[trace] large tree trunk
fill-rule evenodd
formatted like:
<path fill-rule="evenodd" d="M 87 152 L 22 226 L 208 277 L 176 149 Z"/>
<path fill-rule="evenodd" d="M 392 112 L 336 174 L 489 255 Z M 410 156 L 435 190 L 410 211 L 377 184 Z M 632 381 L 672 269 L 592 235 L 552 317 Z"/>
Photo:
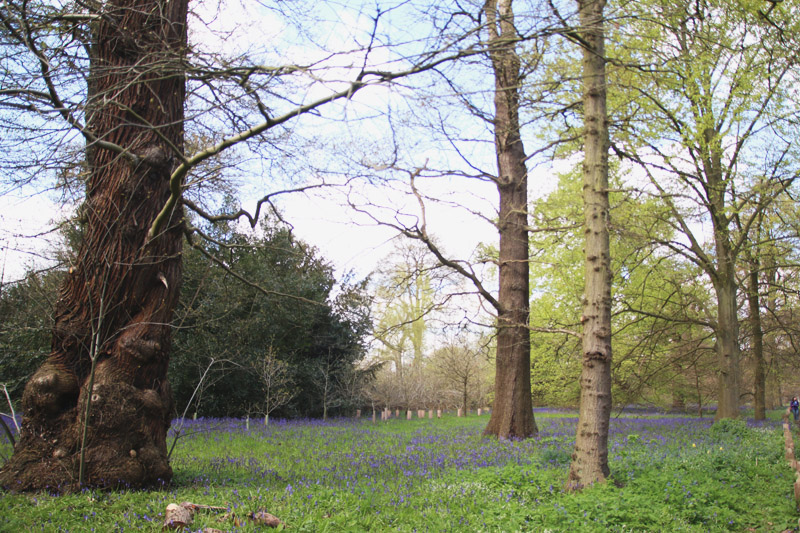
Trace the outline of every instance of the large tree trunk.
<path fill-rule="evenodd" d="M 608 462 L 608 437 L 610 414 L 612 404 L 611 391 L 611 277 L 610 264 L 608 176 L 608 153 L 609 143 L 606 104 L 606 84 L 603 18 L 605 0 L 579 0 L 579 17 L 584 46 L 583 52 L 584 164 L 585 284 L 582 319 L 583 324 L 581 388 L 579 417 L 574 451 L 566 487 L 574 490 L 606 479 L 610 473 Z"/>
<path fill-rule="evenodd" d="M 737 313 L 737 288 L 734 276 L 732 260 L 728 261 L 722 260 L 718 269 L 719 274 L 715 287 L 718 303 L 718 313 L 716 333 L 717 337 L 716 345 L 718 364 L 718 405 L 715 420 L 739 417 L 740 367 L 739 325 Z"/>
<path fill-rule="evenodd" d="M 712 127 L 706 127 L 701 138 L 702 167 L 706 177 L 709 213 L 712 222 L 716 261 L 708 261 L 703 265 L 713 284 L 717 299 L 716 345 L 718 365 L 718 402 L 715 420 L 739 417 L 740 369 L 739 322 L 737 311 L 737 286 L 735 276 L 736 262 L 738 253 L 733 247 L 730 232 L 731 219 L 729 213 L 728 201 L 729 185 L 723 174 L 722 163 L 722 134 Z M 701 100 L 699 104 L 701 118 L 707 120 L 715 116 L 707 101 Z"/>
<path fill-rule="evenodd" d="M 538 432 L 533 415 L 530 374 L 529 285 L 526 157 L 519 129 L 519 104 L 520 62 L 513 45 L 519 39 L 513 26 L 512 0 L 487 0 L 484 7 L 490 39 L 490 54 L 495 76 L 495 141 L 498 169 L 497 185 L 500 199 L 498 227 L 500 235 L 499 260 L 498 331 L 496 361 L 495 397 L 490 419 L 483 433 L 503 438 L 524 438 L 535 436 Z"/>
<path fill-rule="evenodd" d="M 707 266 L 713 283 L 717 299 L 716 345 L 718 365 L 718 402 L 715 420 L 739 417 L 740 371 L 739 321 L 737 311 L 737 286 L 735 276 L 736 255 L 731 245 L 730 222 L 726 207 L 726 195 L 727 185 L 724 180 L 721 165 L 722 146 L 720 134 L 711 128 L 707 128 L 704 133 L 706 157 L 704 159 L 704 167 L 708 184 L 709 206 L 713 228 L 716 262 L 716 268 L 712 265 Z"/>
<path fill-rule="evenodd" d="M 177 209 L 163 231 L 150 241 L 147 236 L 150 225 L 170 195 L 168 183 L 175 151 L 182 149 L 187 0 L 117 0 L 105 4 L 93 35 L 87 123 L 98 139 L 126 148 L 127 157 L 96 145 L 86 148 L 90 173 L 83 212 L 85 228 L 77 258 L 62 288 L 56 306 L 51 355 L 27 383 L 23 398 L 24 417 L 19 441 L 10 460 L 0 472 L 0 485 L 12 490 L 77 490 L 84 423 L 88 424 L 85 442 L 85 486 L 111 486 L 140 487 L 170 481 L 172 472 L 167 460 L 166 435 L 174 409 L 167 374 L 171 336 L 170 325 L 180 288 L 182 232 L 181 212 Z M 84 420 L 88 397 L 91 401 L 89 420 Z M 97 356 L 92 384 L 92 356 Z"/>

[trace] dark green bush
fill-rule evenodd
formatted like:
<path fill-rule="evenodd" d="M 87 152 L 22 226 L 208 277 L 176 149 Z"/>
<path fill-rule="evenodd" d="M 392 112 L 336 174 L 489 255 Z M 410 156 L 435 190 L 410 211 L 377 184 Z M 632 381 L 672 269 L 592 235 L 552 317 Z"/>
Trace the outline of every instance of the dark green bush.
<path fill-rule="evenodd" d="M 748 436 L 750 432 L 746 424 L 743 420 L 735 419 L 723 419 L 714 423 L 709 430 L 709 434 L 714 438 L 718 438 L 722 439 L 729 438 L 740 438 Z"/>

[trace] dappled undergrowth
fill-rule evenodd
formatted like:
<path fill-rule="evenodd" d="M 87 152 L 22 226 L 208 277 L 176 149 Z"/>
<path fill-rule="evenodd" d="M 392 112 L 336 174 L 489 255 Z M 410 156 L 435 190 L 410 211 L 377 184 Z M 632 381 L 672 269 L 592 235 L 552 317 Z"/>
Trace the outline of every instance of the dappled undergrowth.
<path fill-rule="evenodd" d="M 777 422 L 711 428 L 711 419 L 644 416 L 612 419 L 610 456 L 614 482 L 569 495 L 562 490 L 571 453 L 576 420 L 575 416 L 537 413 L 541 434 L 540 439 L 508 442 L 480 436 L 487 418 L 399 421 L 377 424 L 355 420 L 271 422 L 268 427 L 252 422 L 248 430 L 243 420 L 211 419 L 187 422 L 173 457 L 174 485 L 161 491 L 88 492 L 67 496 L 1 494 L 0 514 L 8 518 L 0 531 L 160 531 L 165 506 L 170 502 L 188 501 L 226 507 L 240 516 L 263 508 L 281 518 L 292 531 L 781 531 L 792 528 L 798 519 L 792 492 L 792 472 L 783 462 L 781 434 Z M 196 516 L 194 531 L 208 526 L 230 531 L 232 526 L 210 512 Z M 256 526 L 246 525 L 235 531 L 254 531 Z"/>

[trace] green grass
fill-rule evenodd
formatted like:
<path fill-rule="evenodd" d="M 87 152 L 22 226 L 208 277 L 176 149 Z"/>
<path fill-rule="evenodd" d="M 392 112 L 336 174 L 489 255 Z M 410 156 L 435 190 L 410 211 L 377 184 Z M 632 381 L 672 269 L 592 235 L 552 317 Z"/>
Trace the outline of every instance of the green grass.
<path fill-rule="evenodd" d="M 500 442 L 479 436 L 488 418 L 398 421 L 377 424 L 344 420 L 278 423 L 266 428 L 254 422 L 248 432 L 240 420 L 206 420 L 188 424 L 189 435 L 180 439 L 173 458 L 174 485 L 159 491 L 86 492 L 68 496 L 0 494 L 0 531 L 160 531 L 167 503 L 184 501 L 226 507 L 243 522 L 239 527 L 221 512 L 199 512 L 191 530 L 213 527 L 226 531 L 258 531 L 256 526 L 243 519 L 250 513 L 263 509 L 283 519 L 289 531 L 577 531 L 581 532 L 630 531 L 782 531 L 797 526 L 798 516 L 792 492 L 793 474 L 783 459 L 782 433 L 776 421 L 756 428 L 737 423 L 709 428 L 710 420 L 668 416 L 626 416 L 613 419 L 609 455 L 614 481 L 573 495 L 562 491 L 570 459 L 575 419 L 571 413 L 536 413 L 542 437 L 521 442 Z"/>

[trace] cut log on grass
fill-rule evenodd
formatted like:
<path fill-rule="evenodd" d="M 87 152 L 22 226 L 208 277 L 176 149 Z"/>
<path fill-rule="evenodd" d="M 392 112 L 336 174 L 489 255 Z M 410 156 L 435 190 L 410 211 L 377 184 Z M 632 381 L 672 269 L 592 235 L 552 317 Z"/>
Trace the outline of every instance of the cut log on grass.
<path fill-rule="evenodd" d="M 190 509 L 193 511 L 201 510 L 220 511 L 227 511 L 228 507 L 212 506 L 201 504 L 197 504 L 189 502 L 181 502 L 180 506 Z"/>
<path fill-rule="evenodd" d="M 189 502 L 181 502 L 180 504 L 172 503 L 166 506 L 165 514 L 164 529 L 179 529 L 188 526 L 192 523 L 194 512 L 198 510 L 227 511 L 227 507 L 210 506 L 201 504 L 197 504 Z"/>
<path fill-rule="evenodd" d="M 274 528 L 280 526 L 283 522 L 275 516 L 267 512 L 262 510 L 263 511 L 258 511 L 249 515 L 250 517 L 256 525 L 263 525 Z"/>
<path fill-rule="evenodd" d="M 193 509 L 186 507 L 171 502 L 166 508 L 164 525 L 163 526 L 164 529 L 180 529 L 190 525 L 192 523 Z"/>

